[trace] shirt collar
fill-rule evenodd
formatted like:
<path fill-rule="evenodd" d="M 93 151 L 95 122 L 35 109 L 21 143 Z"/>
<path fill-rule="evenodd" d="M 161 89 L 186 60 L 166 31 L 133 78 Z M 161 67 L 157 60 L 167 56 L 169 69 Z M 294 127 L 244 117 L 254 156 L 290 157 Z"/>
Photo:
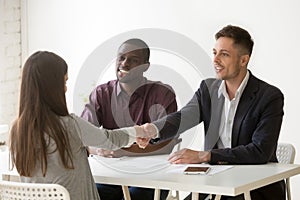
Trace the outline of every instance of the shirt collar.
<path fill-rule="evenodd" d="M 119 95 L 122 91 L 119 81 L 117 81 L 116 88 L 116 93 L 118 97 Z"/>
<path fill-rule="evenodd" d="M 250 74 L 248 70 L 247 71 L 246 76 L 244 78 L 242 82 L 236 92 L 235 97 L 235 98 L 240 97 L 244 90 L 246 86 L 249 79 Z M 225 82 L 223 79 L 222 81 L 218 91 L 218 97 L 219 99 L 222 93 L 224 97 L 229 98 L 228 95 L 225 84 Z"/>
<path fill-rule="evenodd" d="M 144 90 L 138 89 L 142 86 L 150 83 L 150 81 L 146 80 L 148 79 L 144 77 L 144 80 L 142 84 L 139 88 L 136 89 L 134 93 L 139 94 L 141 96 L 145 95 L 144 94 Z M 117 81 L 116 88 L 116 93 L 118 97 L 122 92 L 124 92 L 121 87 L 120 84 L 120 83 L 121 82 Z"/>

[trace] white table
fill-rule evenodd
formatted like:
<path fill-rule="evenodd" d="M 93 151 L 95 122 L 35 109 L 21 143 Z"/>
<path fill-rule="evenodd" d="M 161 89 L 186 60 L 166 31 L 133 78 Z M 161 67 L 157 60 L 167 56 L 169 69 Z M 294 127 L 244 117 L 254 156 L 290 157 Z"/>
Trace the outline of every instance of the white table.
<path fill-rule="evenodd" d="M 156 171 L 149 171 L 145 173 L 140 173 L 140 170 L 135 171 L 138 173 L 120 171 L 111 168 L 104 165 L 95 159 L 90 157 L 89 161 L 95 182 L 109 184 L 123 185 L 124 192 L 128 199 L 130 199 L 127 188 L 127 186 L 133 186 L 151 188 L 156 189 L 155 195 L 154 199 L 159 199 L 159 193 L 160 189 L 176 190 L 197 193 L 205 193 L 221 195 L 235 196 L 241 194 L 245 194 L 245 200 L 251 200 L 250 191 L 278 181 L 295 175 L 300 174 L 300 165 L 296 164 L 279 164 L 271 163 L 263 165 L 236 165 L 232 168 L 227 170 L 210 176 L 208 175 L 185 175 L 177 170 L 178 168 L 186 166 L 170 165 L 163 167 Z M 0 172 L 5 179 L 9 179 L 10 176 L 15 176 L 17 172 L 2 168 Z M 1 167 L 7 160 L 8 156 L 3 157 L 3 151 L 0 159 Z M 198 196 L 194 194 L 193 199 L 197 199 Z"/>
<path fill-rule="evenodd" d="M 232 168 L 227 170 L 210 176 L 206 175 L 186 175 L 177 172 L 173 173 L 171 172 L 179 166 L 171 165 L 158 171 L 149 173 L 126 173 L 115 170 L 105 166 L 93 158 L 89 158 L 90 164 L 95 181 L 99 183 L 112 184 L 127 186 L 134 186 L 158 189 L 163 189 L 176 190 L 197 193 L 217 194 L 219 199 L 221 195 L 236 196 L 240 194 L 244 194 L 246 200 L 251 200 L 250 191 L 278 181 L 295 175 L 300 174 L 300 165 L 292 164 L 285 164 L 271 163 L 263 165 L 236 165 Z M 159 192 L 155 195 L 155 199 L 159 199 Z M 193 195 L 193 199 L 197 199 L 199 195 Z"/>

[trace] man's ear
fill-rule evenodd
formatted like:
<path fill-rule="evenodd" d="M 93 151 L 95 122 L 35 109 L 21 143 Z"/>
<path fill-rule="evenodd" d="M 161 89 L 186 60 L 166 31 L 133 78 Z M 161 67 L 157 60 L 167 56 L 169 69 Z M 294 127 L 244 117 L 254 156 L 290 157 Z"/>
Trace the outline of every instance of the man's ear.
<path fill-rule="evenodd" d="M 250 57 L 248 54 L 244 54 L 246 55 L 242 55 L 240 61 L 242 67 L 243 65 L 243 67 L 248 65 L 248 64 Z"/>

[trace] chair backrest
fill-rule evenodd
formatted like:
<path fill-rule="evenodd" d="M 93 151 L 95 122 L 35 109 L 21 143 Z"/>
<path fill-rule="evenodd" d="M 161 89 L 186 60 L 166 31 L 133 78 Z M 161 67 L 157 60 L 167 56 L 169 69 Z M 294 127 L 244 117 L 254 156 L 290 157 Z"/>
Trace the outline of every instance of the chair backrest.
<path fill-rule="evenodd" d="M 277 147 L 276 155 L 279 163 L 289 164 L 293 164 L 294 163 L 295 155 L 295 149 L 293 145 L 288 143 L 279 143 Z"/>
<path fill-rule="evenodd" d="M 10 200 L 14 199 L 21 200 L 70 200 L 69 192 L 63 186 L 56 184 L 51 184 L 29 183 L 14 182 L 6 181 L 0 181 L 0 199 L 3 200 Z"/>

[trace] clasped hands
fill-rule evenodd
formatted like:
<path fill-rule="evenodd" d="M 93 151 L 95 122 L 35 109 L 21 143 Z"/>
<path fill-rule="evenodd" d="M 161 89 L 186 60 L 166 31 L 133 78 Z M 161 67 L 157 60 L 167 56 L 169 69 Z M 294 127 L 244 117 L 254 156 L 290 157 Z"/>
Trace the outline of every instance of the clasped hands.
<path fill-rule="evenodd" d="M 136 139 L 136 144 L 137 144 L 139 148 L 145 149 L 149 143 L 152 138 L 156 138 L 158 134 L 157 135 L 157 131 L 154 125 L 152 124 L 146 123 L 146 124 L 139 126 L 138 125 L 134 126 L 135 131 L 136 131 L 135 135 Z M 89 154 L 99 155 L 105 157 L 117 157 L 119 156 L 115 154 L 115 151 L 100 148 L 92 147 L 88 147 L 88 150 Z"/>
<path fill-rule="evenodd" d="M 168 161 L 174 164 L 179 164 L 198 163 L 202 163 L 209 162 L 211 159 L 211 153 L 208 151 L 197 151 L 190 149 L 185 148 L 173 153 L 169 156 Z M 156 127 L 152 124 L 150 123 L 146 123 L 146 124 L 139 126 L 135 126 L 136 132 L 136 142 L 140 148 L 146 148 L 152 138 L 156 138 L 158 134 L 157 131 Z"/>
<path fill-rule="evenodd" d="M 156 127 L 152 124 L 151 123 L 147 123 L 140 126 L 134 126 L 134 127 L 136 131 L 136 143 L 139 147 L 143 149 L 146 148 L 150 141 L 152 139 L 156 138 L 158 134 L 157 131 Z"/>
<path fill-rule="evenodd" d="M 199 163 L 209 162 L 211 158 L 211 153 L 208 151 L 197 151 L 185 148 L 171 154 L 168 159 L 169 162 L 175 164 Z M 138 126 L 134 126 L 136 133 L 136 142 L 140 149 L 141 148 L 146 148 L 152 138 L 154 139 L 158 136 L 157 129 L 154 124 L 148 123 Z M 100 149 L 96 149 L 98 150 L 94 152 L 94 154 L 101 155 L 107 157 L 113 157 L 113 151 L 109 151 Z"/>

